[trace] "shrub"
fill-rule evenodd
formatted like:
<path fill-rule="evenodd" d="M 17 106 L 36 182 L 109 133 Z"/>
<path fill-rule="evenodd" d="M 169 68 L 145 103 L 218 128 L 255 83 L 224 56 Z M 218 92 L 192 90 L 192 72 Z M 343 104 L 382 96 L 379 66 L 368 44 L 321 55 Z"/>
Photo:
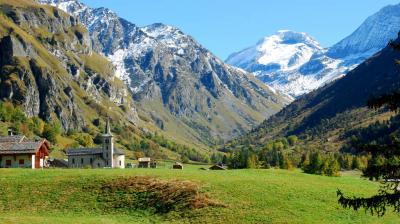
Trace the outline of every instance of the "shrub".
<path fill-rule="evenodd" d="M 77 141 L 81 146 L 86 147 L 92 147 L 94 144 L 92 137 L 90 135 L 86 133 L 77 133 L 79 134 L 75 134 L 74 137 L 75 141 Z"/>
<path fill-rule="evenodd" d="M 50 141 L 51 142 L 55 144 L 56 142 L 57 144 L 57 135 L 58 137 L 61 133 L 61 126 L 59 122 L 57 121 L 50 123 L 46 123 L 44 127 L 43 133 L 43 137 Z"/>

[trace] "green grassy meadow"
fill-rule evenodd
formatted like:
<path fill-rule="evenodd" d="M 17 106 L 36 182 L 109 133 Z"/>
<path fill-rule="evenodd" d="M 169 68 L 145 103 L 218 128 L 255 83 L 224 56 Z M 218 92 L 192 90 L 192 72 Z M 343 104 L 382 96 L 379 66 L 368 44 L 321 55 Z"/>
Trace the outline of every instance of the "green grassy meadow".
<path fill-rule="evenodd" d="M 382 218 L 375 217 L 364 211 L 355 211 L 343 209 L 337 204 L 336 191 L 339 188 L 348 194 L 372 195 L 378 188 L 378 184 L 362 179 L 355 173 L 346 174 L 341 177 L 329 177 L 305 174 L 298 170 L 292 171 L 274 169 L 214 171 L 198 170 L 202 166 L 192 165 L 186 165 L 183 170 L 172 170 L 166 165 L 156 169 L 83 169 L 79 170 L 67 169 L 32 170 L 24 169 L 0 169 L 0 223 L 121 223 L 364 223 L 400 223 L 400 215 L 390 212 Z M 189 180 L 198 183 L 201 187 L 201 191 L 225 206 L 211 206 L 194 210 L 174 211 L 164 214 L 156 214 L 146 210 L 118 211 L 120 210 L 105 212 L 101 210 L 97 196 L 89 189 L 103 180 L 110 180 L 116 177 L 139 176 L 143 175 L 166 179 Z"/>

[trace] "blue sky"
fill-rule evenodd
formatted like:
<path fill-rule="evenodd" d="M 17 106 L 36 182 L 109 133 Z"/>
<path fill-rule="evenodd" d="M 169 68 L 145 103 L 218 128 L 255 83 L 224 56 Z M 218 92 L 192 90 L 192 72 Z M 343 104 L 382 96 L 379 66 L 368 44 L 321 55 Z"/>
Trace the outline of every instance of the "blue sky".
<path fill-rule="evenodd" d="M 192 36 L 200 43 L 222 59 L 226 59 L 229 54 L 254 44 L 263 37 L 274 33 L 278 30 L 283 29 L 305 32 L 311 35 L 325 47 L 329 47 L 351 33 L 368 17 L 386 5 L 399 3 L 399 0 L 81 0 L 91 7 L 107 7 L 118 13 L 122 17 L 140 26 L 148 25 L 156 22 L 160 22 L 178 27 L 184 32 Z"/>

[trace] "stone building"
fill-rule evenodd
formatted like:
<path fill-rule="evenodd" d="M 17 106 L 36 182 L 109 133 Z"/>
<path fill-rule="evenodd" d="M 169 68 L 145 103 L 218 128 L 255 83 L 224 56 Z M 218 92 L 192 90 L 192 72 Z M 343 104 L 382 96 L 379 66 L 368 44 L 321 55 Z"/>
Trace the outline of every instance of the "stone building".
<path fill-rule="evenodd" d="M 98 148 L 82 148 L 68 149 L 66 153 L 68 157 L 68 168 L 82 168 L 86 167 L 99 168 L 109 167 L 110 168 L 125 168 L 125 156 L 123 152 L 114 147 L 113 136 L 111 133 L 109 120 L 108 118 L 104 134 L 102 136 L 102 146 Z"/>
<path fill-rule="evenodd" d="M 46 159 L 49 155 L 49 145 L 48 141 L 44 139 L 36 141 L 28 139 L 22 135 L 13 135 L 12 130 L 9 130 L 9 135 L 7 136 L 0 137 L 0 168 L 33 168 L 31 169 L 41 168 L 46 166 Z"/>

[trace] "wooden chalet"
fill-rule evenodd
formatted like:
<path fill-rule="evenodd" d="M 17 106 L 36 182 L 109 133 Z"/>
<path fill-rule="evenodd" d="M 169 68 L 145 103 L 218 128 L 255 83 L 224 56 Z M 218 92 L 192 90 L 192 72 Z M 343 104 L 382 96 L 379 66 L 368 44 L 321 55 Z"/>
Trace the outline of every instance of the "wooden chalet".
<path fill-rule="evenodd" d="M 43 139 L 37 141 L 28 139 L 22 135 L 14 135 L 9 132 L 9 136 L 0 137 L 0 168 L 33 168 L 31 169 L 41 168 L 46 166 L 46 159 L 49 155 L 49 143 L 47 140 Z"/>

